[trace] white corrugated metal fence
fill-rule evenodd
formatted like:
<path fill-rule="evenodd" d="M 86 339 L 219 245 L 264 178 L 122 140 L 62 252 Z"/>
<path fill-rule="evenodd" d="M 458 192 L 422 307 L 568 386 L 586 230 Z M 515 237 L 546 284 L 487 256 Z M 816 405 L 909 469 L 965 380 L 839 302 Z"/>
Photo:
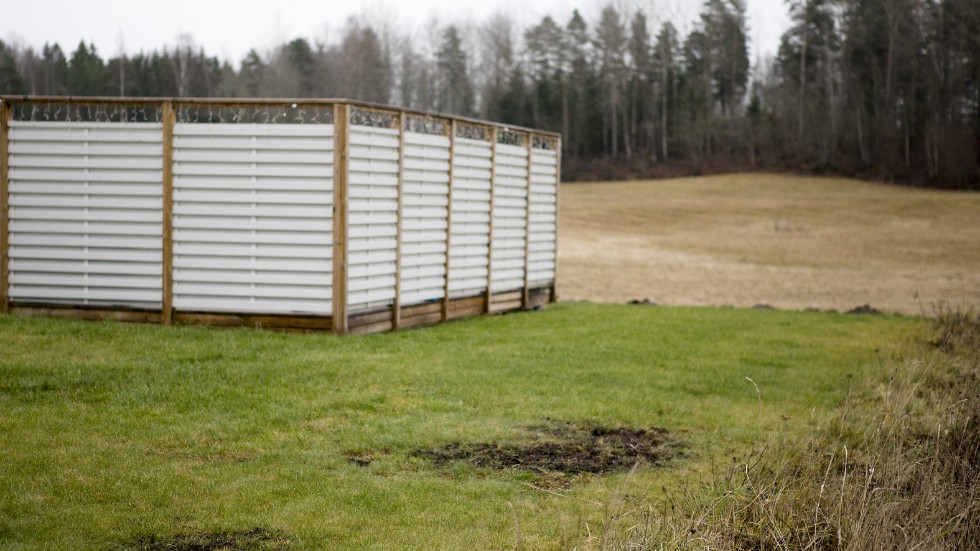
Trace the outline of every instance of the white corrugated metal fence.
<path fill-rule="evenodd" d="M 526 306 L 528 289 L 553 289 L 555 277 L 559 142 L 551 137 L 475 123 L 353 105 L 335 113 L 349 114 L 342 126 L 325 119 L 277 121 L 282 115 L 227 119 L 157 118 L 134 123 L 125 110 L 118 121 L 103 113 L 81 118 L 81 108 L 58 121 L 38 117 L 24 108 L 12 118 L 12 100 L 3 99 L 0 115 L 10 117 L 7 127 L 7 298 L 10 304 L 162 310 L 169 303 L 177 313 L 330 316 L 420 306 L 485 295 L 523 291 Z M 339 309 L 333 304 L 335 278 L 345 276 L 346 299 Z M 346 151 L 335 151 L 335 131 L 345 137 Z M 334 215 L 346 233 L 334 236 Z M 334 186 L 338 177 L 347 183 L 342 192 Z"/>

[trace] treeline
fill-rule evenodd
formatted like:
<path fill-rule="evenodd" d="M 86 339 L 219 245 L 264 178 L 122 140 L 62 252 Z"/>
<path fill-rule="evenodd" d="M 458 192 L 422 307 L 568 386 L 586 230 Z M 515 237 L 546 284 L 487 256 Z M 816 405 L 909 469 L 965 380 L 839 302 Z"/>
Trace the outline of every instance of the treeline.
<path fill-rule="evenodd" d="M 670 21 L 659 21 L 643 10 L 620 10 L 609 4 L 595 21 L 587 21 L 576 11 L 566 22 L 547 17 L 521 30 L 508 15 L 495 15 L 475 25 L 431 25 L 421 39 L 360 19 L 348 20 L 335 43 L 313 43 L 298 37 L 263 54 L 252 49 L 237 67 L 204 52 L 186 35 L 164 51 L 104 58 L 83 42 L 70 54 L 54 43 L 40 49 L 0 44 L 0 94 L 232 97 L 343 97 L 484 118 L 506 123 L 559 131 L 564 135 L 565 176 L 570 179 L 597 179 L 759 168 L 861 176 L 943 187 L 980 187 L 980 4 L 975 0 L 789 0 L 791 23 L 774 58 L 750 61 L 747 42 L 748 24 L 743 0 L 707 0 L 690 32 L 683 36 Z"/>

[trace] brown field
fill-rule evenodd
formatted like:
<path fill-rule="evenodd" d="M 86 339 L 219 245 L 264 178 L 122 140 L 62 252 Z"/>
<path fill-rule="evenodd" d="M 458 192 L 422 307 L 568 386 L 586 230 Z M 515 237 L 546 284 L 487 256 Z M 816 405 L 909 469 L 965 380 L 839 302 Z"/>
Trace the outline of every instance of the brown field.
<path fill-rule="evenodd" d="M 729 305 L 744 308 L 764 303 L 783 310 L 812 308 L 846 310 L 865 303 L 886 312 L 927 315 L 940 300 L 956 306 L 980 306 L 980 193 L 933 191 L 844 179 L 761 174 L 738 174 L 718 176 L 635 182 L 564 184 L 560 196 L 559 295 L 561 299 L 620 303 L 639 298 L 667 305 Z"/>

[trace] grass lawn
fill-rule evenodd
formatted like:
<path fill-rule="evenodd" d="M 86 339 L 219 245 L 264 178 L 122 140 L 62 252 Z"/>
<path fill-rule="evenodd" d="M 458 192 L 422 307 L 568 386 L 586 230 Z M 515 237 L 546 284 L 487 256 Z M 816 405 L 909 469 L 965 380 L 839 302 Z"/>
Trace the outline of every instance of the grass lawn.
<path fill-rule="evenodd" d="M 0 546 L 5 549 L 127 549 L 181 535 L 264 529 L 289 542 L 289 549 L 547 549 L 602 531 L 607 505 L 619 491 L 653 498 L 686 488 L 778 432 L 802 436 L 829 421 L 856 377 L 874 370 L 927 327 L 919 318 L 757 310 L 602 305 L 563 303 L 538 312 L 482 318 L 393 334 L 353 337 L 61 321 L 0 316 Z M 528 427 L 548 419 L 618 427 L 663 427 L 683 444 L 683 453 L 660 467 L 642 466 L 633 474 L 573 476 L 569 487 L 550 487 L 537 475 L 513 469 L 493 471 L 459 463 L 437 468 L 412 452 L 453 442 L 520 442 Z"/>

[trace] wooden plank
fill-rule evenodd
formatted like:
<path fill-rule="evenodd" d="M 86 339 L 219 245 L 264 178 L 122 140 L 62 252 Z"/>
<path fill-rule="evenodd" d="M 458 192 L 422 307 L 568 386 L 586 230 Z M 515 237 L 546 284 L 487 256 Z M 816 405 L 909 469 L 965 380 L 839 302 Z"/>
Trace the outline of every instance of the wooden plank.
<path fill-rule="evenodd" d="M 427 314 L 403 319 L 401 328 L 405 329 L 406 328 L 416 327 L 436 324 L 440 323 L 442 319 L 442 315 L 441 311 Z"/>
<path fill-rule="evenodd" d="M 560 196 L 561 174 L 561 137 L 555 138 L 556 164 L 556 177 L 555 200 L 555 251 L 554 268 L 555 274 L 552 284 L 550 298 L 550 302 L 554 303 L 558 301 L 557 287 L 559 240 Z"/>
<path fill-rule="evenodd" d="M 427 316 L 435 313 L 441 315 L 443 305 L 442 301 L 406 307 L 402 309 L 401 317 L 402 321 L 421 316 Z"/>
<path fill-rule="evenodd" d="M 517 290 L 515 291 L 510 291 L 506 292 L 496 293 L 493 297 L 495 301 L 506 301 L 521 300 L 523 296 L 523 290 Z"/>
<path fill-rule="evenodd" d="M 453 188 L 455 149 L 455 141 L 457 129 L 456 120 L 451 120 L 450 125 L 449 168 L 449 180 L 447 204 L 447 213 L 445 263 L 444 288 L 444 296 L 442 306 L 442 321 L 448 321 L 449 317 L 450 289 L 450 274 L 451 262 L 450 264 L 452 241 L 452 228 Z"/>
<path fill-rule="evenodd" d="M 466 317 L 470 317 L 483 314 L 485 310 L 485 295 L 479 295 L 479 296 L 455 299 L 450 303 L 449 310 L 449 319 L 457 319 Z"/>
<path fill-rule="evenodd" d="M 8 165 L 9 161 L 8 122 L 11 112 L 4 101 L 0 101 L 0 313 L 6 313 L 10 311 L 9 294 L 9 170 Z"/>
<path fill-rule="evenodd" d="M 492 306 L 491 313 L 503 313 L 522 309 L 523 303 L 523 299 L 519 298 L 515 300 L 501 301 L 495 301 Z"/>
<path fill-rule="evenodd" d="M 392 323 L 390 318 L 370 324 L 357 326 L 349 328 L 349 334 L 354 335 L 365 335 L 389 331 L 392 329 Z"/>
<path fill-rule="evenodd" d="M 348 255 L 347 244 L 348 218 L 347 214 L 348 176 L 349 110 L 348 104 L 334 104 L 334 175 L 333 190 L 334 194 L 333 217 L 333 268 L 332 299 L 333 331 L 338 334 L 346 334 L 348 329 L 347 304 L 347 273 Z"/>
<path fill-rule="evenodd" d="M 490 187 L 489 224 L 488 232 L 489 236 L 489 240 L 487 258 L 487 285 L 484 311 L 488 313 L 491 311 L 492 302 L 493 256 L 494 198 L 494 193 L 496 173 L 496 166 L 498 129 L 494 126 L 491 135 L 491 164 Z"/>
<path fill-rule="evenodd" d="M 161 312 L 152 311 L 71 307 L 39 306 L 12 304 L 9 311 L 16 315 L 28 317 L 47 317 L 94 321 L 112 320 L 123 322 L 152 323 L 160 323 L 162 318 Z"/>
<path fill-rule="evenodd" d="M 165 102 L 162 109 L 163 131 L 163 182 L 162 199 L 163 205 L 162 224 L 163 238 L 162 253 L 162 324 L 171 325 L 173 321 L 173 134 L 176 117 L 172 103 Z"/>
<path fill-rule="evenodd" d="M 174 323 L 181 325 L 198 325 L 218 327 L 250 327 L 260 329 L 286 329 L 308 331 L 332 331 L 332 318 L 324 316 L 261 315 L 183 312 L 177 311 L 174 316 Z"/>
<path fill-rule="evenodd" d="M 397 186 L 397 206 L 395 276 L 395 293 L 392 311 L 392 325 L 394 329 L 398 329 L 401 315 L 401 269 L 402 257 L 404 189 L 405 123 L 405 112 L 399 112 L 399 140 Z"/>
<path fill-rule="evenodd" d="M 348 329 L 351 330 L 357 327 L 361 326 L 374 324 L 381 321 L 386 321 L 391 322 L 392 318 L 391 308 L 386 307 L 379 310 L 373 310 L 366 312 L 357 313 L 353 314 L 349 314 L 348 325 Z"/>
<path fill-rule="evenodd" d="M 454 320 L 478 316 L 487 314 L 484 311 L 484 301 L 482 296 L 481 301 L 478 305 L 471 305 L 467 307 L 450 308 L 450 320 Z"/>
<path fill-rule="evenodd" d="M 529 279 L 530 265 L 530 246 L 531 236 L 530 231 L 532 186 L 533 148 L 533 135 L 528 134 L 526 138 L 527 140 L 526 148 L 527 152 L 527 179 L 525 209 L 525 240 L 524 263 L 524 276 L 523 303 L 524 307 L 528 307 L 529 301 L 529 287 L 530 283 Z"/>

